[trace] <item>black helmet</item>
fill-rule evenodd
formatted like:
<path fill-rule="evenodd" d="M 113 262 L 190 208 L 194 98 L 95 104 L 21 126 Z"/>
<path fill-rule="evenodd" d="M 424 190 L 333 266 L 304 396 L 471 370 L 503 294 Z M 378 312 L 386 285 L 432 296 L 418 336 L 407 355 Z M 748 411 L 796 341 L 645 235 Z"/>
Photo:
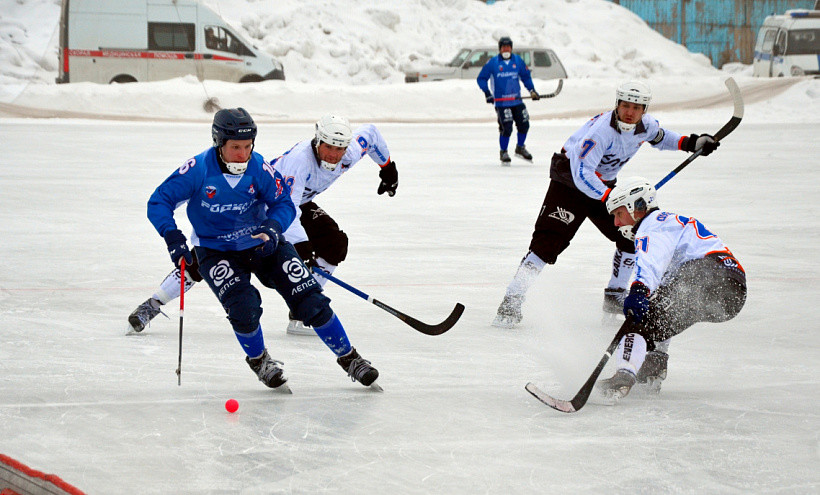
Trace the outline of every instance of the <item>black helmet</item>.
<path fill-rule="evenodd" d="M 498 46 L 499 50 L 504 46 L 508 46 L 513 47 L 513 43 L 510 37 L 504 36 L 506 37 L 501 37 L 498 41 Z"/>
<path fill-rule="evenodd" d="M 214 116 L 212 128 L 213 146 L 218 148 L 222 147 L 227 140 L 244 140 L 248 139 L 255 140 L 257 132 L 257 128 L 253 120 L 247 111 L 241 107 L 234 109 L 223 109 L 218 111 Z"/>

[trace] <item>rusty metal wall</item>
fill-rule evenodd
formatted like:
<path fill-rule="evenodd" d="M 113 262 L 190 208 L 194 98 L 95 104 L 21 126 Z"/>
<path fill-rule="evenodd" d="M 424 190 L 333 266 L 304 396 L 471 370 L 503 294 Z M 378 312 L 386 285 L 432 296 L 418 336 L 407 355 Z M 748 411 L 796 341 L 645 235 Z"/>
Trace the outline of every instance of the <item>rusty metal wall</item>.
<path fill-rule="evenodd" d="M 729 62 L 752 63 L 754 42 L 758 30 L 766 16 L 773 14 L 781 14 L 790 9 L 813 9 L 817 0 L 609 0 L 630 10 L 642 18 L 654 29 L 666 37 L 687 47 L 690 51 L 703 53 L 711 59 L 713 65 L 719 68 Z"/>

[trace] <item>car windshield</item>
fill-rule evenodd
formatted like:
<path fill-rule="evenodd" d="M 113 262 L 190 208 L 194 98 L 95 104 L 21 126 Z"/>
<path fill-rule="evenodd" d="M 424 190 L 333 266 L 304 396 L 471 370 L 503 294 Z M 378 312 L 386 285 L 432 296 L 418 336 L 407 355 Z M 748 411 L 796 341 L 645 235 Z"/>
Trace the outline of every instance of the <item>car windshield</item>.
<path fill-rule="evenodd" d="M 820 54 L 820 29 L 805 29 L 801 30 L 790 30 L 787 45 L 786 54 L 791 55 L 803 55 Z"/>
<path fill-rule="evenodd" d="M 471 51 L 470 49 L 462 49 L 452 60 L 447 66 L 454 67 L 460 67 L 466 58 L 467 58 Z"/>

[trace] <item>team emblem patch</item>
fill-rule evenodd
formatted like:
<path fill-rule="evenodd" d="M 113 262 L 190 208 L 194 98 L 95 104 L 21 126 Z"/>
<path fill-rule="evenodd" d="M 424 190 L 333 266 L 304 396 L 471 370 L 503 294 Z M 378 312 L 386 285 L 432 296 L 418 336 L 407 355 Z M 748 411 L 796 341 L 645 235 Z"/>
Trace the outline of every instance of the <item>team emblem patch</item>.
<path fill-rule="evenodd" d="M 213 281 L 215 286 L 219 287 L 229 278 L 233 277 L 234 273 L 229 263 L 225 260 L 221 260 L 215 265 L 211 268 L 209 274 Z"/>
<path fill-rule="evenodd" d="M 217 188 L 214 186 L 209 185 L 205 187 L 205 191 L 206 195 L 209 199 L 213 199 L 217 192 Z"/>
<path fill-rule="evenodd" d="M 574 220 L 575 216 L 574 214 L 560 207 L 557 207 L 556 211 L 549 214 L 548 216 L 555 219 L 560 221 L 568 225 Z"/>
<path fill-rule="evenodd" d="M 248 190 L 248 193 L 251 194 L 255 194 L 255 189 L 253 185 L 254 184 L 251 184 Z"/>
<path fill-rule="evenodd" d="M 307 277 L 309 273 L 301 260 L 295 257 L 282 264 L 283 269 L 292 283 L 297 283 L 301 280 Z"/>

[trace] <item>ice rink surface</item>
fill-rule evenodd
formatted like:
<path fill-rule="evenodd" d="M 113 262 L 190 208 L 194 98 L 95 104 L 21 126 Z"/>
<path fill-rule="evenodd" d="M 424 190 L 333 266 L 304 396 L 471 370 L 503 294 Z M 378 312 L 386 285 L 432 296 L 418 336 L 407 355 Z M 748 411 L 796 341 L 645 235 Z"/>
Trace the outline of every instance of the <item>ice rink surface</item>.
<path fill-rule="evenodd" d="M 712 156 L 699 158 L 658 192 L 662 209 L 696 217 L 725 240 L 749 273 L 749 295 L 745 309 L 728 324 L 698 324 L 672 340 L 669 375 L 658 398 L 630 396 L 614 407 L 591 404 L 572 416 L 545 407 L 523 391 L 528 380 L 559 397 L 571 397 L 596 364 L 618 325 L 603 319 L 600 307 L 614 248 L 588 223 L 555 265 L 546 268 L 527 298 L 523 326 L 511 331 L 489 326 L 505 288 L 525 250 L 547 185 L 549 157 L 585 119 L 533 122 L 528 145 L 536 160 L 531 164 L 515 158 L 509 169 L 498 166 L 496 124 L 379 124 L 399 169 L 400 183 L 396 197 L 377 196 L 378 168 L 366 158 L 316 201 L 334 217 L 351 239 L 348 258 L 334 275 L 390 305 L 430 324 L 442 320 L 458 301 L 467 307 L 459 323 L 443 336 L 427 337 L 341 288 L 329 285 L 326 290 L 355 347 L 381 371 L 382 394 L 351 382 L 318 338 L 285 335 L 287 309 L 274 291 L 262 288 L 265 339 L 272 356 L 283 361 L 294 395 L 285 396 L 265 388 L 251 372 L 214 295 L 202 284 L 186 294 L 181 386 L 177 386 L 178 301 L 171 302 L 141 335 L 125 336 L 126 316 L 152 294 L 171 267 L 163 242 L 145 217 L 145 204 L 152 191 L 176 167 L 211 144 L 209 124 L 0 119 L 0 226 L 0 451 L 44 472 L 53 473 L 90 494 L 315 493 L 818 493 L 820 457 L 820 332 L 817 252 L 820 239 L 817 124 L 744 122 Z M 261 124 L 256 149 L 270 159 L 313 133 L 311 124 Z M 658 152 L 646 146 L 621 173 L 658 180 L 687 157 L 683 152 Z M 659 116 L 663 125 L 683 133 L 716 131 L 732 112 L 723 107 L 708 121 L 702 114 Z M 239 412 L 229 415 L 222 405 L 230 397 L 239 401 Z M 176 219 L 190 232 L 181 209 Z"/>

